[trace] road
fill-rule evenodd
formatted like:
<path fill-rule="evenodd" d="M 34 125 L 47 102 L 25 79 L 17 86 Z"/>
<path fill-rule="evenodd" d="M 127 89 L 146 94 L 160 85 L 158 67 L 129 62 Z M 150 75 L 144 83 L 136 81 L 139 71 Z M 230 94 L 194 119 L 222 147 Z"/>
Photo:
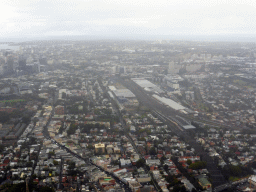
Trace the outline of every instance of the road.
<path fill-rule="evenodd" d="M 145 160 L 143 155 L 138 151 L 137 147 L 128 132 L 126 132 L 126 126 L 123 119 L 122 115 L 121 115 L 119 110 L 116 108 L 116 104 L 114 102 L 110 97 L 108 94 L 108 98 L 112 103 L 113 108 L 116 114 L 118 115 L 120 123 L 122 124 L 123 130 L 125 135 L 129 140 L 137 154 L 139 154 L 140 158 Z M 154 186 L 157 191 L 161 191 L 161 189 L 157 184 L 157 183 L 154 178 L 151 172 L 150 173 L 146 166 L 146 164 L 143 168 L 145 172 L 149 174 L 151 178 L 152 183 L 153 181 Z M 105 87 L 102 87 L 103 90 L 106 91 Z"/>
<path fill-rule="evenodd" d="M 145 160 L 143 155 L 141 155 L 137 148 L 137 147 L 134 142 L 130 135 L 128 134 L 130 133 L 127 133 L 125 128 L 126 126 L 123 119 L 122 115 L 121 115 L 119 110 L 116 108 L 116 104 L 114 102 L 110 97 L 108 94 L 108 98 L 112 103 L 113 108 L 116 114 L 118 115 L 120 123 L 122 124 L 123 130 L 125 135 L 129 140 L 137 154 L 139 154 L 140 158 Z M 159 191 L 161 190 L 156 183 L 156 182 L 151 172 L 150 173 L 146 166 L 143 167 L 143 168 L 145 172 L 149 174 L 156 190 Z M 102 87 L 102 89 L 106 91 L 106 89 Z"/>
<path fill-rule="evenodd" d="M 48 127 L 49 124 L 51 120 L 51 118 L 54 113 L 54 111 L 52 111 L 52 114 L 49 120 L 44 128 L 43 133 L 45 138 L 50 140 L 61 148 L 69 153 L 73 156 L 79 159 L 84 161 L 87 164 L 93 165 L 97 167 L 102 171 L 109 175 L 110 175 L 115 179 L 117 183 L 122 184 L 125 189 L 126 192 L 131 192 L 128 185 L 127 184 L 122 182 L 119 178 L 115 177 L 113 174 L 106 171 L 102 168 L 90 161 L 89 162 L 78 154 L 76 153 L 75 153 L 68 148 L 63 145 L 62 145 L 55 140 L 49 136 Z M 62 180 L 62 173 L 61 171 L 60 178 L 60 183 L 58 184 L 61 184 Z M 61 164 L 62 165 L 63 161 L 62 159 Z M 61 168 L 62 171 L 62 166 Z M 54 110 L 54 107 L 53 108 Z"/>
<path fill-rule="evenodd" d="M 161 191 L 161 189 L 157 184 L 157 183 L 154 178 L 152 172 L 149 171 L 145 165 L 143 168 L 145 172 L 149 174 L 151 178 L 152 183 L 153 181 L 154 186 L 157 191 Z M 140 154 L 140 153 L 137 148 L 137 147 L 134 142 L 130 135 L 127 133 L 126 132 L 126 136 L 130 141 L 130 142 L 135 150 L 138 155 L 139 153 L 140 158 L 145 160 L 144 156 Z"/>
<path fill-rule="evenodd" d="M 110 173 L 102 168 L 102 167 L 99 166 L 90 161 L 89 162 L 78 154 L 76 153 L 75 153 L 68 148 L 62 145 L 55 140 L 49 137 L 48 138 L 46 133 L 45 137 L 48 139 L 51 139 L 52 142 L 56 144 L 61 148 L 64 150 L 65 150 L 73 156 L 84 161 L 87 164 L 93 165 L 97 167 L 102 171 L 109 175 L 110 175 L 115 179 L 117 183 L 121 184 L 122 182 L 122 184 L 125 188 L 125 190 L 126 192 L 130 192 L 130 189 L 128 187 L 128 185 L 127 185 L 120 180 L 111 173 Z"/>

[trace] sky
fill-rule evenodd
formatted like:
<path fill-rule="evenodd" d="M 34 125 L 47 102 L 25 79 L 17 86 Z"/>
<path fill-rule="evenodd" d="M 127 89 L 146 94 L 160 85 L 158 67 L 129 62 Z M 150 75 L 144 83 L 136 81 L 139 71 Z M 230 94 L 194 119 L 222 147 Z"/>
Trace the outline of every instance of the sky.
<path fill-rule="evenodd" d="M 185 36 L 197 36 L 204 35 L 208 36 L 235 35 L 256 36 L 256 0 L 157 0 L 0 0 L 0 38 L 10 38 L 14 37 L 19 38 L 27 37 L 70 36 L 154 36 L 170 36 L 174 35 Z"/>

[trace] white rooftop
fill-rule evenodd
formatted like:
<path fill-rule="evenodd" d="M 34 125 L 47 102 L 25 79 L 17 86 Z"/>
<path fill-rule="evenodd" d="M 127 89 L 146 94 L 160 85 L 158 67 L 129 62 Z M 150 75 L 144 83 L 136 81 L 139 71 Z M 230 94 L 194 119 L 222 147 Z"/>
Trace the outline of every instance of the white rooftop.
<path fill-rule="evenodd" d="M 147 87 L 152 87 L 156 86 L 156 85 L 145 79 L 141 78 L 133 78 L 132 80 L 140 86 L 144 88 Z"/>
<path fill-rule="evenodd" d="M 184 125 L 183 128 L 186 129 L 194 129 L 196 128 L 192 125 Z"/>
<path fill-rule="evenodd" d="M 157 99 L 159 101 L 166 105 L 167 105 L 176 110 L 182 110 L 186 109 L 185 107 L 174 101 L 170 99 L 163 97 L 161 97 L 157 95 L 153 95 L 153 97 Z"/>
<path fill-rule="evenodd" d="M 113 90 L 114 94 L 118 97 L 121 97 L 132 98 L 130 97 L 135 98 L 135 95 L 128 89 L 116 89 L 118 90 Z"/>
<path fill-rule="evenodd" d="M 143 88 L 147 91 L 151 91 L 161 93 L 163 93 L 163 89 L 162 91 L 158 86 L 143 78 L 132 78 L 133 81 L 141 87 Z"/>
<path fill-rule="evenodd" d="M 113 91 L 117 90 L 115 86 L 109 86 L 109 88 L 112 92 Z"/>

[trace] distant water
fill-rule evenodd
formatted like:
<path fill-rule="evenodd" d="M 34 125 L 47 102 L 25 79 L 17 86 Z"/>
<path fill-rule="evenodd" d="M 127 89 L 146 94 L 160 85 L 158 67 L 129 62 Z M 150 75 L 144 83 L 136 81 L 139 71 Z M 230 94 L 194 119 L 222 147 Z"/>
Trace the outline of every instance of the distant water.
<path fill-rule="evenodd" d="M 19 50 L 19 46 L 14 46 L 7 44 L 0 44 L 0 50 L 3 49 L 9 49 L 15 51 Z"/>

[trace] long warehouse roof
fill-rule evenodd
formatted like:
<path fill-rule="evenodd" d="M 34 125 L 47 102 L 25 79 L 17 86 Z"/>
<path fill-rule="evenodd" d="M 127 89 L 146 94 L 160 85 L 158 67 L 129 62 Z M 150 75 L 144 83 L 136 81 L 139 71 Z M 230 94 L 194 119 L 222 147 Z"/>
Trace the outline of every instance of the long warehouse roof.
<path fill-rule="evenodd" d="M 116 89 L 118 90 L 114 90 L 113 93 L 118 97 L 133 98 L 137 97 L 128 89 Z"/>
<path fill-rule="evenodd" d="M 156 85 L 147 80 L 143 78 L 132 78 L 133 81 L 141 87 L 145 89 L 146 91 L 150 91 L 154 92 L 163 93 L 164 91 Z"/>
<path fill-rule="evenodd" d="M 159 101 L 165 104 L 166 105 L 167 105 L 176 110 L 182 110 L 186 109 L 185 107 L 174 101 L 170 99 L 163 97 L 161 97 L 157 95 L 153 95 L 153 97 L 157 99 Z"/>

